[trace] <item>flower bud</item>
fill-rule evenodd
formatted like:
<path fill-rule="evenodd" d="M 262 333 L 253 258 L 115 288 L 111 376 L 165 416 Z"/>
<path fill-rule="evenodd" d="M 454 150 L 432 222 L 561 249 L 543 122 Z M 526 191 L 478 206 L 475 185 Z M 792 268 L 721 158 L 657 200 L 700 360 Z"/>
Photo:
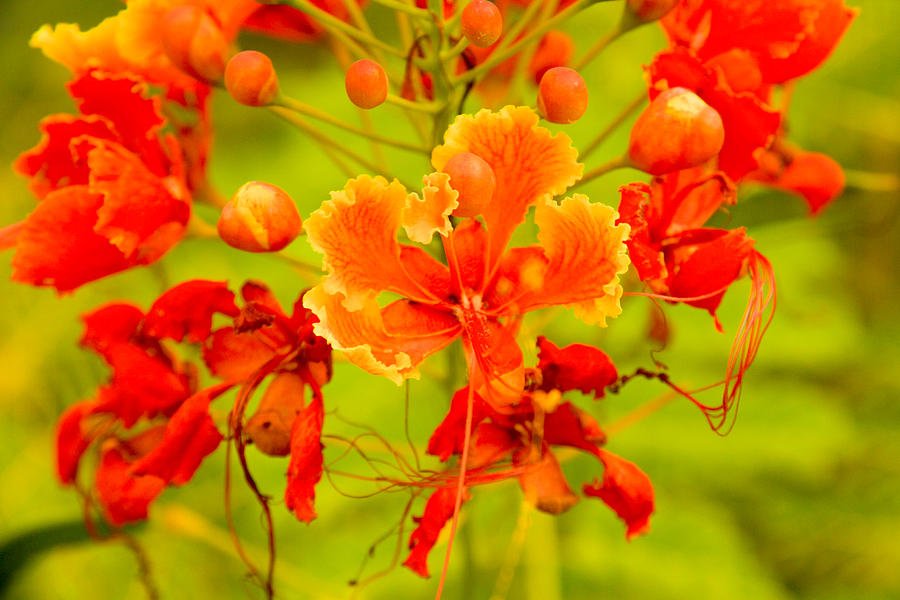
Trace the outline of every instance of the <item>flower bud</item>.
<path fill-rule="evenodd" d="M 376 62 L 366 59 L 360 59 L 351 65 L 346 74 L 345 85 L 347 94 L 353 104 L 364 109 L 372 109 L 385 101 L 388 91 L 388 81 L 384 69 Z"/>
<path fill-rule="evenodd" d="M 305 381 L 298 375 L 290 372 L 282 372 L 275 376 L 262 398 L 256 411 L 248 420 L 244 428 L 245 435 L 263 453 L 272 456 L 287 456 L 290 452 L 290 441 L 293 422 L 304 406 Z"/>
<path fill-rule="evenodd" d="M 222 77 L 228 52 L 228 44 L 220 27 L 208 13 L 197 5 L 183 5 L 170 10 L 163 19 L 162 32 L 162 44 L 167 57 L 175 66 L 196 78 L 210 82 L 219 81 Z"/>
<path fill-rule="evenodd" d="M 218 232 L 222 240 L 232 247 L 249 252 L 266 252 L 277 251 L 283 248 L 296 238 L 300 231 L 302 223 L 297 208 L 289 195 L 276 186 L 261 182 L 251 181 L 242 186 L 222 210 L 217 226 Z"/>
<path fill-rule="evenodd" d="M 479 47 L 487 47 L 493 45 L 499 38 L 502 33 L 503 27 L 502 16 L 497 6 L 488 0 L 472 0 L 463 10 L 461 16 L 461 28 L 463 36 L 473 45 Z"/>
<path fill-rule="evenodd" d="M 680 0 L 626 0 L 626 10 L 640 21 L 647 22 L 655 21 L 660 19 L 671 11 Z"/>
<path fill-rule="evenodd" d="M 684 88 L 677 87 L 666 90 L 657 96 L 638 118 L 631 131 L 628 152 L 629 159 L 634 167 L 653 175 L 659 175 L 700 165 L 717 155 L 721 149 L 724 141 L 724 130 L 722 121 L 718 113 L 693 92 Z"/>
<path fill-rule="evenodd" d="M 546 71 L 539 84 L 537 103 L 539 111 L 546 120 L 556 123 L 572 123 L 578 120 L 586 110 L 588 102 L 588 89 L 583 79 L 575 70 L 565 67 L 555 67 Z"/>
<path fill-rule="evenodd" d="M 271 61 L 267 55 L 256 51 L 244 51 L 235 55 L 229 60 L 225 70 L 225 86 L 232 98 L 242 104 L 249 106 L 265 106 L 271 103 L 278 91 L 278 79 Z"/>
<path fill-rule="evenodd" d="M 442 171 L 450 176 L 449 185 L 459 193 L 458 199 L 459 205 L 453 212 L 454 216 L 461 217 L 474 217 L 482 213 L 491 201 L 496 185 L 495 175 L 489 164 L 480 157 L 472 153 L 464 152 L 455 155 L 448 161 Z"/>

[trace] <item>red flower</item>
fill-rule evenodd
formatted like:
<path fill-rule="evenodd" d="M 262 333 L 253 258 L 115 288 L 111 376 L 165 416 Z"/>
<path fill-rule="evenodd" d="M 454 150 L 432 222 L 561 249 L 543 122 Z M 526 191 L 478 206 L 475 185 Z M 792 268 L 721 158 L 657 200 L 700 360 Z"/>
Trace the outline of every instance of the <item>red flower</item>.
<path fill-rule="evenodd" d="M 146 98 L 146 86 L 129 77 L 112 77 L 93 70 L 74 80 L 68 87 L 80 110 L 79 116 L 57 115 L 43 121 L 44 140 L 17 160 L 16 170 L 31 178 L 30 187 L 42 199 L 37 209 L 25 219 L 17 236 L 12 279 L 35 285 L 50 285 L 63 292 L 118 271 L 156 261 L 181 238 L 191 211 L 180 147 L 172 136 L 160 133 L 165 123 L 157 100 Z"/>
<path fill-rule="evenodd" d="M 748 175 L 747 180 L 756 181 L 799 195 L 806 201 L 810 214 L 817 215 L 843 192 L 845 183 L 845 176 L 842 168 L 834 159 L 821 153 L 802 151 L 781 152 L 773 149 L 762 156 L 760 169 Z"/>
<path fill-rule="evenodd" d="M 578 448 L 596 456 L 605 466 L 603 484 L 584 484 L 584 494 L 600 498 L 626 522 L 628 539 L 646 531 L 653 508 L 653 489 L 647 476 L 634 465 L 601 448 L 607 438 L 594 418 L 569 402 L 560 402 L 562 392 L 577 390 L 600 397 L 606 388 L 618 379 L 617 371 L 608 356 L 598 349 L 578 344 L 560 349 L 545 339 L 539 338 L 540 358 L 538 367 L 530 371 L 529 384 L 517 403 L 501 413 L 493 409 L 480 396 L 465 387 L 454 394 L 448 414 L 435 430 L 429 442 L 428 452 L 444 461 L 453 455 L 462 455 L 468 400 L 473 402 L 471 445 L 465 483 L 468 489 L 507 477 L 516 477 L 526 498 L 539 510 L 556 515 L 572 508 L 580 499 L 569 486 L 551 447 L 566 446 Z M 444 525 L 453 516 L 456 486 L 446 485 L 438 488 L 428 500 L 424 514 L 410 540 L 411 553 L 404 564 L 422 576 L 428 577 L 426 558 Z"/>
<path fill-rule="evenodd" d="M 684 0 L 661 21 L 673 43 L 694 50 L 702 61 L 709 61 L 735 50 L 746 52 L 757 62 L 762 80 L 767 83 L 781 83 L 801 76 L 814 69 L 826 59 L 840 40 L 859 10 L 847 8 L 842 0 Z"/>

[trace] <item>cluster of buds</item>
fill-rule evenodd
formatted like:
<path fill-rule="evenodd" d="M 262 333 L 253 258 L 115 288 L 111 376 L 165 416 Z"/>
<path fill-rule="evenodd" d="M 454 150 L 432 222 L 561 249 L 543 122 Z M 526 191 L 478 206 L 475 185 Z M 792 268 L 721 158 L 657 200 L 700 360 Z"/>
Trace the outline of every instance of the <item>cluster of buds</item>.
<path fill-rule="evenodd" d="M 259 489 L 244 454 L 248 445 L 271 457 L 290 456 L 283 495 L 287 509 L 307 524 L 317 516 L 315 488 L 330 467 L 323 457 L 324 385 L 332 379 L 332 349 L 362 370 L 398 383 L 420 376 L 419 366 L 439 351 L 464 366 L 465 378 L 446 378 L 446 418 L 429 432 L 412 432 L 442 464 L 432 469 L 407 465 L 390 484 L 417 499 L 424 488 L 431 491 L 408 541 L 407 568 L 427 578 L 429 553 L 447 523 L 451 533 L 437 594 L 441 597 L 460 511 L 479 487 L 515 478 L 529 506 L 554 515 L 573 509 L 581 496 L 571 489 L 552 448 L 574 447 L 599 459 L 603 474 L 582 486 L 582 496 L 600 499 L 624 522 L 627 539 L 648 532 L 655 499 L 650 478 L 638 466 L 605 449 L 609 436 L 578 393 L 600 400 L 640 374 L 693 402 L 717 433 L 731 428 L 743 381 L 775 307 L 773 268 L 744 227 L 716 228 L 708 223 L 723 207 L 737 202 L 744 183 L 765 184 L 802 195 L 817 214 L 842 192 L 842 167 L 825 155 L 794 148 L 786 138 L 787 108 L 772 98 L 825 61 L 857 13 L 841 0 L 789 0 L 773 3 L 726 0 L 625 0 L 613 28 L 584 49 L 558 27 L 570 20 L 589 20 L 592 1 L 374 2 L 397 12 L 398 36 L 372 27 L 365 7 L 351 1 L 260 3 L 250 0 L 141 0 L 87 32 L 65 25 L 40 29 L 32 43 L 71 70 L 76 114 L 51 116 L 41 124 L 43 139 L 15 163 L 40 202 L 30 215 L 0 230 L 0 249 L 12 249 L 13 280 L 67 292 L 127 269 L 158 262 L 186 236 L 286 260 L 297 268 L 296 303 L 287 312 L 250 272 L 240 308 L 225 283 L 192 278 L 163 293 L 146 312 L 131 302 L 111 303 L 87 315 L 83 346 L 100 354 L 114 372 L 107 386 L 62 414 L 57 431 L 57 471 L 62 484 L 81 487 L 88 514 L 118 526 L 148 518 L 149 507 L 168 485 L 187 485 L 203 461 L 228 438 L 266 519 L 271 552 L 275 546 L 269 495 Z M 629 294 L 707 310 L 719 332 L 735 325 L 720 322 L 716 312 L 731 284 L 744 277 L 751 281 L 746 313 L 736 328 L 718 401 L 700 400 L 658 364 L 623 377 L 606 351 L 580 343 L 558 348 L 545 334 L 521 327 L 525 314 L 554 306 L 571 308 L 586 327 L 608 327 Z M 292 197 L 276 185 L 250 180 L 225 202 L 207 172 L 214 128 L 209 98 L 222 87 L 235 102 L 280 117 L 309 135 L 351 178 L 301 211 Z M 644 69 L 647 88 L 580 154 L 563 130 L 608 103 L 598 88 L 589 104 L 589 64 L 619 37 L 657 22 L 669 40 Z M 317 107 L 295 98 L 265 52 L 238 49 L 247 29 L 292 44 L 327 39 L 343 72 L 346 96 L 362 113 L 363 127 L 339 117 L 344 107 Z M 642 179 L 621 187 L 617 209 L 569 190 L 626 167 Z M 647 102 L 632 125 L 627 146 L 607 162 L 589 163 L 592 152 Z M 265 573 L 237 545 L 239 553 L 268 597 L 274 597 L 274 555 Z M 368 139 L 374 158 L 319 129 L 311 120 Z M 393 107 L 409 118 L 412 134 L 385 130 L 378 116 Z M 290 253 L 301 233 L 323 260 L 309 265 Z M 81 486 L 82 458 L 91 451 L 100 454 L 92 485 Z M 416 156 L 394 172 L 382 152 L 384 146 Z M 537 243 L 509 247 L 533 228 L 518 229 L 531 212 Z M 201 366 L 181 358 L 179 344 L 200 347 Z M 201 203 L 220 210 L 216 227 L 204 221 Z M 395 397 L 373 398 L 390 415 L 398 410 Z M 423 176 L 420 190 L 400 182 L 411 173 Z M 536 345 L 539 357 L 533 366 L 525 358 Z M 213 318 L 231 322 L 214 330 Z"/>

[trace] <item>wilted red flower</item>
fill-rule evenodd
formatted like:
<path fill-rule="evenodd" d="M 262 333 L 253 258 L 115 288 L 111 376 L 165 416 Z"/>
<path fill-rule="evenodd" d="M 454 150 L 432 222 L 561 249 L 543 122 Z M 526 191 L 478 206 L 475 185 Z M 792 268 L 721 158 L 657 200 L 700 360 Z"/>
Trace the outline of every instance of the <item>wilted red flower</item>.
<path fill-rule="evenodd" d="M 288 507 L 308 522 L 312 517 L 313 487 L 322 473 L 319 437 L 323 418 L 320 386 L 330 378 L 330 347 L 312 333 L 313 316 L 297 302 L 293 316 L 287 317 L 264 285 L 249 282 L 242 290 L 246 305 L 239 310 L 224 282 L 192 280 L 172 288 L 155 301 L 146 315 L 134 305 L 118 303 L 101 308 L 85 316 L 86 330 L 81 343 L 99 353 L 113 367 L 113 377 L 94 399 L 76 404 L 63 414 L 57 428 L 57 471 L 62 484 L 75 484 L 82 455 L 92 446 L 100 447 L 102 461 L 94 479 L 97 496 L 109 521 L 117 525 L 146 518 L 148 505 L 168 485 L 183 485 L 191 479 L 205 457 L 217 448 L 224 438 L 209 413 L 210 402 L 238 384 L 242 387 L 229 429 L 240 435 L 246 401 L 265 376 L 295 376 L 300 384 L 287 388 L 271 389 L 264 410 L 280 410 L 286 402 L 296 409 L 290 414 L 282 411 L 288 422 L 265 428 L 266 414 L 257 419 L 260 431 L 256 437 L 252 426 L 247 428 L 248 439 L 266 441 L 286 426 L 291 455 L 286 496 Z M 162 341 L 205 343 L 204 358 L 214 373 L 226 381 L 198 391 L 195 367 L 180 361 Z M 234 318 L 237 325 L 212 331 L 212 318 L 216 312 Z M 304 408 L 304 387 L 313 388 L 313 401 Z M 140 425 L 138 434 L 125 434 Z"/>
<path fill-rule="evenodd" d="M 586 483 L 583 488 L 585 495 L 600 498 L 626 522 L 628 539 L 647 530 L 654 505 L 652 485 L 646 475 L 635 465 L 601 448 L 607 438 L 594 418 L 570 402 L 561 402 L 561 393 L 576 390 L 602 397 L 607 386 L 617 381 L 618 373 L 610 358 L 597 348 L 578 344 L 560 349 L 544 338 L 538 338 L 539 364 L 529 372 L 529 384 L 518 402 L 502 413 L 495 410 L 471 389 L 465 388 L 454 393 L 448 413 L 429 440 L 428 453 L 446 461 L 450 456 L 462 454 L 468 406 L 472 402 L 472 432 L 468 467 L 465 475 L 466 499 L 476 486 L 508 477 L 516 477 L 526 497 L 537 509 L 556 515 L 572 508 L 580 499 L 569 486 L 551 447 L 567 446 L 581 449 L 596 456 L 606 466 L 602 482 Z M 452 485 L 437 488 L 428 501 L 424 513 L 410 539 L 410 554 L 404 564 L 424 577 L 428 577 L 427 556 L 445 523 L 452 517 L 456 492 Z"/>
<path fill-rule="evenodd" d="M 766 152 L 760 161 L 760 168 L 747 176 L 746 181 L 757 181 L 799 195 L 806 201 L 810 214 L 817 215 L 844 191 L 845 177 L 842 167 L 833 159 L 825 154 L 805 151 L 785 151 L 781 147 Z"/>

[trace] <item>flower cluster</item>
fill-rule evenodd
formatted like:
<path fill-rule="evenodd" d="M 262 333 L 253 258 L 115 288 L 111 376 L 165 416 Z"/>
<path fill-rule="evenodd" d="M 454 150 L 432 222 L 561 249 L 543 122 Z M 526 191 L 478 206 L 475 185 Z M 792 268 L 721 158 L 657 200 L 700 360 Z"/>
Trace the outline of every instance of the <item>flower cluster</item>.
<path fill-rule="evenodd" d="M 407 568 L 428 577 L 428 555 L 448 522 L 452 541 L 462 504 L 478 497 L 478 488 L 515 478 L 531 507 L 558 515 L 580 500 L 563 474 L 554 447 L 570 447 L 595 456 L 603 472 L 580 488 L 584 496 L 600 499 L 624 521 L 627 539 L 648 532 L 655 499 L 650 479 L 639 467 L 607 450 L 604 429 L 574 391 L 600 400 L 638 375 L 657 380 L 698 406 L 714 430 L 724 433 L 732 426 L 742 383 L 775 309 L 774 270 L 745 227 L 716 226 L 716 216 L 738 201 L 744 184 L 766 184 L 799 194 L 816 214 L 841 194 L 845 182 L 840 166 L 823 154 L 801 150 L 787 142 L 787 110 L 795 82 L 827 59 L 857 14 L 841 0 L 626 0 L 617 25 L 576 60 L 576 43 L 558 28 L 570 19 L 589 19 L 591 0 L 467 2 L 372 0 L 397 13 L 400 41 L 372 30 L 363 6 L 352 1 L 132 0 L 121 11 L 88 31 L 66 24 L 39 29 L 31 43 L 73 72 L 68 88 L 78 114 L 49 116 L 39 125 L 44 138 L 15 162 L 40 204 L 20 222 L 0 229 L 0 248 L 12 249 L 13 280 L 66 293 L 114 273 L 156 262 L 186 236 L 299 262 L 284 251 L 301 234 L 322 257 L 321 266 L 300 264 L 297 302 L 286 312 L 265 285 L 251 280 L 240 289 L 241 304 L 225 282 L 192 279 L 163 292 L 146 312 L 130 301 L 107 304 L 86 315 L 82 346 L 100 355 L 113 373 L 93 398 L 71 406 L 58 420 L 57 475 L 114 527 L 145 519 L 151 504 L 169 485 L 183 486 L 223 441 L 239 460 L 248 484 L 260 503 L 274 548 L 269 496 L 259 489 L 244 455 L 248 444 L 269 456 L 287 456 L 285 507 L 307 524 L 316 517 L 315 492 L 324 472 L 322 387 L 332 378 L 332 349 L 363 370 L 399 384 L 419 377 L 427 358 L 441 351 L 465 367 L 465 380 L 447 378 L 445 419 L 431 432 L 414 432 L 440 462 L 436 470 L 409 469 L 390 486 L 430 494 L 408 542 Z M 708 310 L 718 331 L 735 328 L 734 343 L 716 403 L 703 402 L 659 365 L 623 376 L 604 350 L 578 343 L 559 348 L 541 331 L 523 328 L 526 314 L 555 307 L 567 307 L 588 327 L 607 327 L 622 311 L 626 294 Z M 352 160 L 363 168 L 304 217 L 284 189 L 252 180 L 225 202 L 206 173 L 214 130 L 209 98 L 219 86 L 239 103 L 268 110 L 308 133 L 342 169 Z M 402 107 L 421 136 L 418 142 L 351 123 L 286 95 L 268 55 L 236 47 L 244 29 L 292 43 L 327 40 L 344 67 L 346 96 L 360 110 Z M 592 110 L 583 68 L 619 36 L 658 20 L 670 42 L 643 68 L 648 87 L 580 156 L 569 136 L 539 123 L 573 123 Z M 415 167 L 423 187 L 411 191 L 385 166 L 319 131 L 309 118 L 429 160 Z M 624 167 L 650 176 L 603 195 L 614 207 L 570 190 Z M 632 126 L 627 148 L 606 163 L 581 164 L 609 134 L 649 101 Z M 721 323 L 716 313 L 730 285 L 746 276 L 752 283 L 741 323 Z M 222 211 L 215 229 L 193 210 L 202 203 Z M 97 455 L 92 485 L 82 484 L 89 456 Z M 273 558 L 260 584 L 273 596 Z M 182 358 L 197 346 L 202 365 Z M 537 346 L 538 364 L 526 366 L 526 355 Z M 390 412 L 394 398 L 372 398 Z M 474 98 L 484 109 L 462 113 Z"/>

